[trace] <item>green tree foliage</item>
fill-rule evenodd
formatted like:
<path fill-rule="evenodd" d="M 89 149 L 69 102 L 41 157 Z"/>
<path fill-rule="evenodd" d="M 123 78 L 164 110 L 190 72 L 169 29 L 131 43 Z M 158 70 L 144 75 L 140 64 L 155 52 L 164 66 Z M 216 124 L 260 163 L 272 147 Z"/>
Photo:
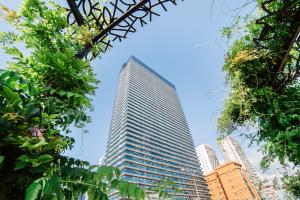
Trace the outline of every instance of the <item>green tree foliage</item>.
<path fill-rule="evenodd" d="M 174 194 L 182 192 L 181 190 L 177 188 L 177 184 L 173 181 L 170 180 L 166 178 L 164 178 L 156 182 L 155 187 L 154 185 L 151 189 L 150 187 L 149 189 L 152 193 L 153 196 L 148 199 L 161 199 L 168 200 L 172 199 L 172 195 L 169 194 L 172 193 Z"/>
<path fill-rule="evenodd" d="M 239 127 L 251 124 L 257 129 L 257 133 L 248 135 L 252 143 L 263 145 L 262 149 L 265 155 L 261 163 L 263 168 L 267 168 L 275 159 L 279 159 L 280 163 L 284 164 L 288 162 L 292 163 L 296 166 L 300 166 L 300 93 L 299 72 L 296 61 L 292 59 L 288 60 L 284 68 L 280 69 L 279 65 L 283 62 L 284 56 L 293 38 L 300 26 L 299 16 L 300 8 L 300 0 L 288 0 L 290 1 L 277 0 L 265 1 L 258 1 L 259 8 L 258 16 L 248 21 L 244 33 L 242 37 L 233 42 L 225 58 L 225 63 L 223 69 L 226 73 L 226 80 L 230 87 L 230 93 L 225 102 L 224 109 L 219 118 L 218 123 L 221 137 L 236 131 Z M 225 28 L 224 31 L 227 36 L 231 36 L 232 28 Z M 299 57 L 299 51 L 292 50 L 290 54 L 295 57 Z M 297 179 L 294 183 L 299 185 L 299 176 L 294 176 L 292 180 Z M 289 191 L 294 191 L 290 187 Z M 269 10 L 268 14 L 264 11 Z"/>
<path fill-rule="evenodd" d="M 298 170 L 295 174 L 291 176 L 287 175 L 286 175 L 283 177 L 284 189 L 289 192 L 292 196 L 291 198 L 295 199 L 300 197 L 300 170 Z"/>
<path fill-rule="evenodd" d="M 122 180 L 118 169 L 107 166 L 91 166 L 86 162 L 60 155 L 67 149 L 71 149 L 75 139 L 66 136 L 70 131 L 70 124 L 80 128 L 91 120 L 87 113 L 92 110 L 91 98 L 95 92 L 98 82 L 91 66 L 87 60 L 78 60 L 75 56 L 83 47 L 98 32 L 91 27 L 70 25 L 66 22 L 67 11 L 49 0 L 45 3 L 41 0 L 24 0 L 20 10 L 18 13 L 1 5 L 4 18 L 16 28 L 14 32 L 0 32 L 0 40 L 6 53 L 11 55 L 12 59 L 5 70 L 0 70 L 0 199 L 75 199 L 81 194 L 87 193 L 90 199 L 108 199 L 108 194 L 112 191 L 119 191 L 120 196 L 128 198 L 143 199 L 146 193 L 135 185 Z M 22 53 L 23 48 L 27 49 L 28 53 Z M 93 53 L 98 54 L 96 46 Z"/>

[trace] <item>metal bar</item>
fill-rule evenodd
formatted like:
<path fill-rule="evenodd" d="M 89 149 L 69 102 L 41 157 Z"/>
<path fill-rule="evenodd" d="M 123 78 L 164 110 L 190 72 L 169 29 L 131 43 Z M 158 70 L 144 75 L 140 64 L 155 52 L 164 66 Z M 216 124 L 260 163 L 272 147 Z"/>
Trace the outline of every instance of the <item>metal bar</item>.
<path fill-rule="evenodd" d="M 114 21 L 110 24 L 99 34 L 93 38 L 91 43 L 87 44 L 81 52 L 76 55 L 77 58 L 82 59 L 87 55 L 93 46 L 93 44 L 97 43 L 98 40 L 105 36 L 116 26 L 132 14 L 136 11 L 138 10 L 148 2 L 151 0 L 141 0 L 140 2 L 135 5 L 121 16 Z M 69 0 L 67 1 L 71 1 L 73 0 Z M 78 11 L 78 8 L 77 9 Z"/>
<path fill-rule="evenodd" d="M 71 10 L 71 11 L 73 14 L 78 25 L 80 26 L 84 24 L 84 19 L 79 10 L 76 4 L 75 0 L 67 0 L 67 2 Z"/>
<path fill-rule="evenodd" d="M 286 63 L 286 61 L 294 44 L 300 32 L 300 28 L 299 26 L 291 42 L 285 55 L 283 59 L 282 60 L 281 64 L 278 69 L 277 73 L 280 73 L 283 69 L 283 68 Z"/>

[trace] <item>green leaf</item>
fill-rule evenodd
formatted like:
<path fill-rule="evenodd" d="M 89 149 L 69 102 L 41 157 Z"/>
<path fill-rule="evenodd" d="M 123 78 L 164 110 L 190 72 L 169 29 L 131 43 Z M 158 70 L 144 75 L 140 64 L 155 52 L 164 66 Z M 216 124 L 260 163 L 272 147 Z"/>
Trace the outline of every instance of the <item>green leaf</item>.
<path fill-rule="evenodd" d="M 44 146 L 48 144 L 48 143 L 43 140 L 40 140 L 39 142 L 35 144 L 28 147 L 29 150 L 31 150 Z"/>
<path fill-rule="evenodd" d="M 121 181 L 119 184 L 119 193 L 121 197 L 122 197 L 126 196 L 127 192 L 128 183 L 124 181 Z"/>
<path fill-rule="evenodd" d="M 117 188 L 119 184 L 119 180 L 117 179 L 115 179 L 111 181 L 111 187 L 112 189 L 116 189 Z"/>
<path fill-rule="evenodd" d="M 23 58 L 23 54 L 20 52 L 20 50 L 15 47 L 4 47 L 6 53 L 12 55 L 12 56 L 16 56 L 18 58 Z"/>
<path fill-rule="evenodd" d="M 10 88 L 15 89 L 19 89 L 18 85 L 19 87 L 19 77 L 13 76 L 15 77 L 11 77 L 6 81 L 6 85 Z"/>
<path fill-rule="evenodd" d="M 144 199 L 145 197 L 145 192 L 141 189 L 139 188 L 136 192 L 136 199 Z"/>
<path fill-rule="evenodd" d="M 31 163 L 31 159 L 25 154 L 19 157 L 14 169 L 14 171 L 16 171 L 24 168 L 30 164 Z"/>
<path fill-rule="evenodd" d="M 15 166 L 14 171 L 15 171 L 25 168 L 28 164 L 29 163 L 23 162 L 17 162 L 17 164 Z"/>
<path fill-rule="evenodd" d="M 63 96 L 67 94 L 67 93 L 68 92 L 62 90 L 57 93 L 61 96 Z"/>
<path fill-rule="evenodd" d="M 32 167 L 37 167 L 41 165 L 42 164 L 49 162 L 53 160 L 53 157 L 51 155 L 47 154 L 44 154 L 35 159 L 34 160 L 33 158 Z"/>
<path fill-rule="evenodd" d="M 97 170 L 97 174 L 99 179 L 101 180 L 102 179 L 106 176 L 106 168 L 108 167 L 104 166 L 100 166 Z"/>
<path fill-rule="evenodd" d="M 113 177 L 113 167 L 107 167 L 105 173 L 106 176 L 109 181 L 111 181 Z"/>
<path fill-rule="evenodd" d="M 61 115 L 59 114 L 51 114 L 50 117 L 50 119 L 55 119 L 59 117 Z"/>
<path fill-rule="evenodd" d="M 18 38 L 18 35 L 12 32 L 0 32 L 0 43 L 7 44 L 11 44 L 15 42 Z"/>
<path fill-rule="evenodd" d="M 7 70 L 0 69 L 0 80 L 1 82 L 4 81 L 10 77 L 11 71 Z"/>
<path fill-rule="evenodd" d="M 0 156 L 0 164 L 2 164 L 3 160 L 4 162 L 5 157 L 6 156 Z"/>
<path fill-rule="evenodd" d="M 23 155 L 22 155 L 17 159 L 24 162 L 30 162 L 31 159 L 25 154 Z"/>
<path fill-rule="evenodd" d="M 9 105 L 15 106 L 13 105 L 17 104 L 21 102 L 21 99 L 18 93 L 13 91 L 8 87 L 4 85 L 2 87 L 3 94 L 2 92 L 3 96 L 7 99 Z M 1 88 L 0 90 L 0 95 L 1 93 Z"/>
<path fill-rule="evenodd" d="M 29 110 L 29 115 L 34 115 L 40 112 L 40 108 L 35 108 L 37 107 L 33 108 L 32 110 Z"/>
<path fill-rule="evenodd" d="M 136 193 L 137 187 L 135 184 L 129 183 L 128 187 L 127 191 L 128 189 L 128 197 L 134 197 Z"/>
<path fill-rule="evenodd" d="M 27 141 L 20 146 L 20 147 L 30 149 L 28 150 L 33 150 L 46 145 L 49 144 L 43 140 L 41 140 L 35 144 L 32 144 L 28 141 Z"/>
<path fill-rule="evenodd" d="M 30 186 L 26 189 L 25 200 L 34 200 L 38 199 L 40 191 L 42 190 L 42 186 L 39 182 L 39 178 L 37 181 L 35 181 L 29 185 Z"/>
<path fill-rule="evenodd" d="M 75 95 L 75 93 L 71 92 L 67 92 L 67 97 L 69 98 Z"/>
<path fill-rule="evenodd" d="M 116 177 L 120 177 L 121 173 L 121 170 L 120 169 L 115 167 L 114 169 Z"/>
<path fill-rule="evenodd" d="M 26 93 L 30 92 L 29 91 L 29 87 L 27 83 L 21 83 L 19 86 L 19 88 L 25 92 Z"/>
<path fill-rule="evenodd" d="M 61 187 L 61 181 L 62 181 L 61 177 L 57 176 L 55 176 L 48 178 L 44 178 L 45 182 L 44 181 L 43 186 L 42 195 L 48 195 L 53 193 L 53 191 L 60 191 Z"/>

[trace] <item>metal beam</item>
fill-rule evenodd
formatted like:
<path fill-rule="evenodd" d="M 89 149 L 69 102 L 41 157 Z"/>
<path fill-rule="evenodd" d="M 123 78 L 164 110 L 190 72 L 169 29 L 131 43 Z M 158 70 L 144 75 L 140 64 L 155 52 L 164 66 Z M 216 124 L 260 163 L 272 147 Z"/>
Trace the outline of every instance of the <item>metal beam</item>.
<path fill-rule="evenodd" d="M 70 7 L 68 16 L 68 20 L 70 24 L 86 25 L 93 28 L 96 24 L 99 34 L 92 38 L 91 42 L 86 44 L 81 51 L 75 56 L 81 59 L 87 57 L 94 45 L 96 44 L 100 47 L 100 51 L 105 52 L 110 47 L 112 47 L 112 42 L 116 40 L 121 41 L 127 37 L 128 33 L 136 32 L 136 26 L 142 26 L 146 25 L 148 21 L 152 21 L 153 16 L 160 16 L 159 11 L 167 11 L 167 4 L 177 5 L 176 2 L 181 0 L 112 0 L 105 6 L 101 6 L 98 1 L 86 0 L 67 0 Z M 98 55 L 92 55 L 92 59 L 97 56 Z M 75 22 L 72 17 L 73 15 L 75 19 Z"/>
<path fill-rule="evenodd" d="M 282 60 L 282 61 L 278 69 L 278 73 L 280 73 L 283 69 L 286 63 L 292 49 L 293 45 L 294 45 L 297 38 L 298 36 L 299 38 L 300 28 L 299 26 L 291 42 L 290 43 L 290 44 L 284 57 Z"/>
<path fill-rule="evenodd" d="M 79 59 L 81 59 L 87 56 L 94 44 L 96 44 L 101 38 L 106 36 L 110 31 L 124 20 L 138 10 L 148 2 L 151 0 L 141 0 L 139 3 L 134 6 L 129 10 L 106 27 L 100 34 L 96 36 L 92 39 L 92 43 L 88 43 L 81 52 L 76 55 Z"/>
<path fill-rule="evenodd" d="M 84 19 L 79 10 L 76 4 L 75 0 L 67 0 L 67 2 L 71 10 L 71 11 L 73 14 L 76 21 L 79 26 L 84 24 Z"/>

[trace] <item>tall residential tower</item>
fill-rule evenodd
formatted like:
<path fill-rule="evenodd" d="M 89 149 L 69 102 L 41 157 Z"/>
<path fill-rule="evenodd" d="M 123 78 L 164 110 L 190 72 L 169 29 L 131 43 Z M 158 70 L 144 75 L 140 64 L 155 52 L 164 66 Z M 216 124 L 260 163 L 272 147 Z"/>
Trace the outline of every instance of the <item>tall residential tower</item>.
<path fill-rule="evenodd" d="M 233 161 L 241 165 L 242 165 L 243 169 L 246 170 L 250 178 L 251 179 L 255 185 L 257 180 L 258 179 L 255 171 L 252 165 L 246 156 L 239 143 L 233 138 L 229 136 L 225 137 L 227 138 L 222 139 L 219 143 L 221 150 L 224 156 L 226 161 Z"/>
<path fill-rule="evenodd" d="M 119 80 L 112 118 L 111 127 L 108 140 L 105 164 L 112 165 L 120 168 L 122 177 L 126 180 L 147 187 L 155 186 L 158 181 L 164 178 L 177 182 L 177 186 L 182 192 L 174 194 L 173 199 L 210 199 L 209 192 L 198 162 L 189 128 L 178 97 L 175 86 L 134 57 L 131 57 L 121 70 Z"/>
<path fill-rule="evenodd" d="M 204 144 L 200 144 L 196 149 L 196 152 L 198 156 L 200 163 L 201 166 L 203 170 L 204 174 L 205 175 L 211 172 L 217 167 L 220 165 L 216 155 L 214 149 L 208 145 Z"/>

